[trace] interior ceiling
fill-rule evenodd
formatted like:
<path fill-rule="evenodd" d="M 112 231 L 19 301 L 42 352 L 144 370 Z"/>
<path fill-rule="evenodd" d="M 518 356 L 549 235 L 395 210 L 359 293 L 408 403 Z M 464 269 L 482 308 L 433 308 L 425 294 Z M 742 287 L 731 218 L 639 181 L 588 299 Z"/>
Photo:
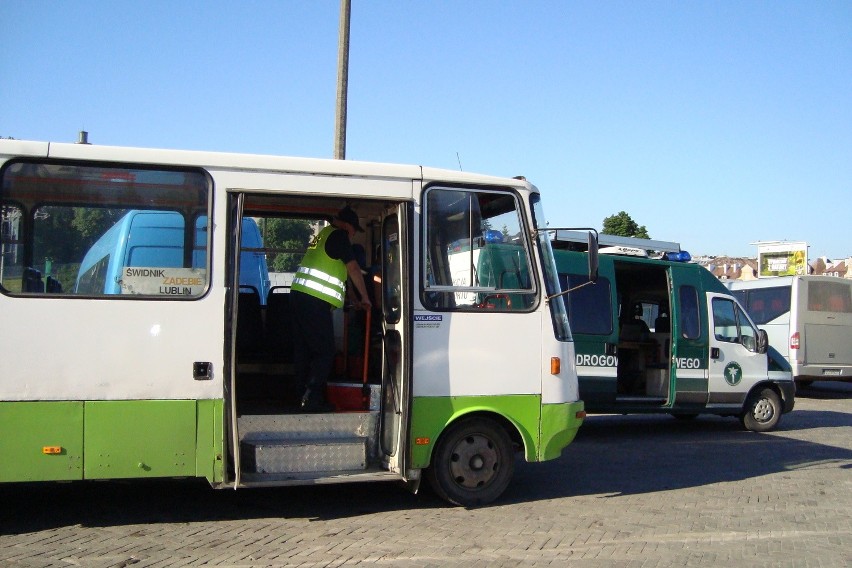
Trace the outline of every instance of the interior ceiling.
<path fill-rule="evenodd" d="M 304 196 L 259 194 L 248 194 L 244 206 L 245 214 L 251 216 L 273 216 L 277 214 L 284 216 L 290 215 L 309 216 L 315 218 L 331 218 L 342 208 L 347 205 L 353 208 L 361 219 L 368 219 L 380 216 L 389 204 L 388 200 L 360 199 L 349 197 Z"/>

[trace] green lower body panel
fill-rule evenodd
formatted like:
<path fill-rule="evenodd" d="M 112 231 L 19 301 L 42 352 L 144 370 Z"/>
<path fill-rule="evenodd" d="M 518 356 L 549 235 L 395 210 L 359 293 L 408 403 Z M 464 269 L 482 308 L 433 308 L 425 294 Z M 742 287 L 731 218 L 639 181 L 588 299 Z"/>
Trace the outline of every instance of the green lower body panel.
<path fill-rule="evenodd" d="M 709 382 L 707 378 L 676 377 L 675 382 L 675 390 L 673 407 L 677 407 L 690 404 L 704 406 L 707 404 L 709 395 Z"/>
<path fill-rule="evenodd" d="M 223 474 L 223 402 L 219 400 L 134 400 L 130 401 L 85 401 L 0 402 L 0 482 L 167 477 L 205 477 L 211 482 L 221 481 Z"/>
<path fill-rule="evenodd" d="M 87 401 L 84 434 L 85 453 L 84 476 L 88 479 L 139 478 L 152 477 L 195 476 L 195 438 L 196 402 L 192 400 L 170 400 L 166 401 Z"/>
<path fill-rule="evenodd" d="M 0 482 L 78 480 L 83 479 L 83 432 L 84 402 L 62 401 L 58 402 L 0 402 Z"/>
<path fill-rule="evenodd" d="M 541 435 L 541 449 L 538 461 L 544 461 L 558 458 L 561 454 L 562 450 L 573 441 L 583 421 L 584 401 L 578 401 L 573 403 L 547 404 L 542 406 Z"/>
<path fill-rule="evenodd" d="M 562 449 L 572 441 L 583 419 L 575 415 L 583 409 L 583 402 L 548 405 L 542 405 L 540 395 L 507 395 L 503 396 L 436 397 L 418 397 L 413 400 L 411 434 L 412 468 L 423 468 L 429 465 L 436 441 L 445 428 L 458 419 L 474 413 L 499 416 L 509 421 L 515 428 L 523 441 L 526 461 L 542 461 L 558 457 Z"/>
<path fill-rule="evenodd" d="M 197 400 L 196 441 L 196 466 L 195 477 L 205 477 L 210 483 L 220 482 L 224 481 L 224 468 L 223 453 L 224 433 L 223 429 L 224 403 L 221 399 Z"/>

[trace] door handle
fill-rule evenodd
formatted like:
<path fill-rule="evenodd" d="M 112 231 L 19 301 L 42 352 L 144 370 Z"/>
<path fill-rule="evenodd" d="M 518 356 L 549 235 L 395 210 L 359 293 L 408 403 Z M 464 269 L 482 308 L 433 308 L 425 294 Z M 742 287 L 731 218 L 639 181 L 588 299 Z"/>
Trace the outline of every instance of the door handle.
<path fill-rule="evenodd" d="M 193 376 L 194 380 L 212 380 L 212 363 L 208 362 L 193 362 Z"/>
<path fill-rule="evenodd" d="M 719 359 L 720 357 L 720 349 L 717 347 L 712 347 L 710 350 L 710 358 L 713 359 Z"/>

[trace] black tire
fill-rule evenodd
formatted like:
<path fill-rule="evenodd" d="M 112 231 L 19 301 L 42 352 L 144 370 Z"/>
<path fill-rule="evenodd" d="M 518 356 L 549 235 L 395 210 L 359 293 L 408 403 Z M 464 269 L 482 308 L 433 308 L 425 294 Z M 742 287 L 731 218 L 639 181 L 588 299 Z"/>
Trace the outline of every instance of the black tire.
<path fill-rule="evenodd" d="M 772 430 L 777 424 L 780 419 L 782 411 L 781 406 L 781 401 L 779 396 L 772 388 L 765 388 L 752 394 L 749 398 L 740 417 L 740 421 L 745 428 L 751 431 L 758 432 L 764 432 Z"/>
<path fill-rule="evenodd" d="M 426 474 L 432 488 L 441 498 L 453 504 L 470 507 L 483 505 L 493 502 L 503 493 L 512 478 L 514 467 L 513 445 L 507 432 L 494 421 L 486 418 L 463 419 L 449 428 L 440 438 L 433 454 L 431 466 L 427 469 Z"/>

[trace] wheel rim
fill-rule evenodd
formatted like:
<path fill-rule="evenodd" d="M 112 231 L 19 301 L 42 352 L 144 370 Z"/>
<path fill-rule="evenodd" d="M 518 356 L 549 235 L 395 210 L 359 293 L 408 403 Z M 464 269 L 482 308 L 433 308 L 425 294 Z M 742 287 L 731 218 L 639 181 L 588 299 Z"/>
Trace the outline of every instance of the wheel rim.
<path fill-rule="evenodd" d="M 752 414 L 755 420 L 762 423 L 768 422 L 772 419 L 775 413 L 775 408 L 771 401 L 765 398 L 761 398 L 755 405 Z"/>
<path fill-rule="evenodd" d="M 488 437 L 477 434 L 473 434 L 460 439 L 453 449 L 450 462 L 450 469 L 451 477 L 458 486 L 470 489 L 480 488 L 488 484 L 496 476 L 499 469 L 499 454 L 494 443 Z"/>

